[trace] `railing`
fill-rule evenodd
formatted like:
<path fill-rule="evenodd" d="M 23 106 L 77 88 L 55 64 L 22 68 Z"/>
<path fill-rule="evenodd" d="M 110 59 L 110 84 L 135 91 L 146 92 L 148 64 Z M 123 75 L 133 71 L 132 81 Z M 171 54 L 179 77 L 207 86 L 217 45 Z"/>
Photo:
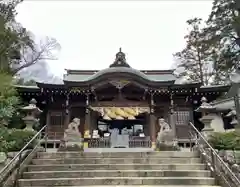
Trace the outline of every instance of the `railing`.
<path fill-rule="evenodd" d="M 151 146 L 151 142 L 150 137 L 130 137 L 128 143 L 129 148 L 150 148 Z M 88 142 L 88 147 L 91 148 L 111 148 L 111 142 L 110 138 L 90 138 L 86 141 Z"/>
<path fill-rule="evenodd" d="M 92 138 L 88 139 L 88 147 L 91 148 L 110 148 L 111 146 L 111 142 L 109 138 Z"/>
<path fill-rule="evenodd" d="M 46 139 L 43 139 L 41 143 L 42 145 L 45 144 L 44 147 L 47 148 L 45 147 L 49 148 L 53 148 L 55 149 L 59 147 L 64 136 L 64 132 L 52 132 L 48 130 L 46 133 L 47 133 Z"/>
<path fill-rule="evenodd" d="M 10 186 L 13 187 L 17 187 L 18 185 L 18 180 L 21 176 L 22 171 L 24 170 L 24 166 L 28 165 L 39 149 L 38 149 L 42 139 L 46 140 L 47 136 L 46 130 L 46 126 L 44 126 L 41 130 L 37 132 L 31 140 L 17 153 L 12 160 L 7 163 L 5 167 L 0 171 L 0 187 Z M 45 144 L 45 152 L 47 146 Z"/>
<path fill-rule="evenodd" d="M 129 144 L 129 148 L 151 148 L 151 142 L 150 137 L 146 136 L 148 137 L 140 137 L 134 136 L 136 137 L 132 136 L 134 137 L 130 137 Z"/>
<path fill-rule="evenodd" d="M 240 181 L 239 179 L 228 166 L 222 159 L 215 150 L 208 142 L 204 137 L 190 121 L 190 128 L 191 126 L 190 135 L 190 139 L 195 141 L 195 146 L 190 148 L 193 150 L 196 149 L 200 152 L 201 159 L 202 158 L 207 165 L 208 168 L 211 172 L 216 181 L 217 184 L 222 186 L 223 187 L 240 187 Z"/>
<path fill-rule="evenodd" d="M 48 140 L 59 140 L 63 139 L 64 133 L 65 132 L 53 132 L 49 131 L 47 132 L 48 136 Z"/>

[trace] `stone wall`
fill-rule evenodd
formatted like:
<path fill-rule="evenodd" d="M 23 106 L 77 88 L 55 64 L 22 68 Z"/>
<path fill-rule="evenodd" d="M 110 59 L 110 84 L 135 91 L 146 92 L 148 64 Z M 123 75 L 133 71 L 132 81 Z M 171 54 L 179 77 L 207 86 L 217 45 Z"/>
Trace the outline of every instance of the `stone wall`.
<path fill-rule="evenodd" d="M 236 175 L 240 180 L 240 151 L 226 150 L 220 150 L 219 152 L 218 150 L 219 156 L 226 162 L 229 167 Z"/>
<path fill-rule="evenodd" d="M 10 160 L 14 158 L 14 156 L 18 153 L 16 152 L 10 152 L 6 154 L 7 153 L 1 152 L 0 153 L 0 169 L 2 169 Z"/>
<path fill-rule="evenodd" d="M 19 153 L 17 152 L 10 152 L 8 153 L 0 152 L 0 172 L 15 156 Z M 19 158 L 15 159 L 17 160 L 14 160 L 12 164 L 2 173 L 0 173 L 0 176 L 5 176 L 8 172 L 14 168 L 15 168 Z M 25 150 L 22 155 L 22 158 L 24 158 L 28 155 L 26 155 L 29 151 L 30 150 Z"/>

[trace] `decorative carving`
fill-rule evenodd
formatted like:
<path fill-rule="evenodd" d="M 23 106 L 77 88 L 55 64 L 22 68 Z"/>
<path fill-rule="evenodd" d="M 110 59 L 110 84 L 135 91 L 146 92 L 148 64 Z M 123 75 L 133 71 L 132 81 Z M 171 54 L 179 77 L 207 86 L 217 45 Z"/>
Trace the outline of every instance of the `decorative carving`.
<path fill-rule="evenodd" d="M 91 109 L 100 113 L 102 117 L 106 120 L 117 119 L 135 119 L 135 117 L 142 113 L 146 113 L 145 112 L 149 113 L 149 107 L 91 107 Z"/>
<path fill-rule="evenodd" d="M 130 67 L 128 63 L 127 64 L 125 55 L 121 50 L 121 49 L 120 47 L 118 54 L 117 52 L 116 57 L 114 63 L 109 66 L 112 67 Z"/>
<path fill-rule="evenodd" d="M 114 80 L 109 82 L 118 89 L 121 89 L 131 82 L 128 81 L 126 80 Z"/>
<path fill-rule="evenodd" d="M 84 89 L 80 87 L 72 87 L 70 91 L 71 92 L 79 92 L 84 91 Z"/>
<path fill-rule="evenodd" d="M 62 150 L 64 147 L 64 150 L 71 151 L 83 150 L 82 149 L 82 136 L 78 129 L 80 124 L 80 119 L 78 118 L 74 118 L 70 124 L 69 124 L 67 129 L 65 130 L 64 135 L 64 145 L 61 145 L 60 149 Z"/>

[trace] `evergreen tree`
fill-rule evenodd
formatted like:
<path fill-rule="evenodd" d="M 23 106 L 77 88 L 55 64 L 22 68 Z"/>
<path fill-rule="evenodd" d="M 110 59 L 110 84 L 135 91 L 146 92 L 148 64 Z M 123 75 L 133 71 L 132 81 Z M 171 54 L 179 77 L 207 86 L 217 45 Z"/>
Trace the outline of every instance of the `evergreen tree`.
<path fill-rule="evenodd" d="M 180 76 L 184 76 L 191 80 L 193 82 L 200 82 L 204 85 L 208 85 L 209 84 L 209 80 L 212 74 L 211 64 L 209 62 L 209 57 L 210 49 L 208 45 L 206 44 L 205 39 L 206 39 L 202 28 L 201 29 L 202 19 L 198 18 L 194 18 L 187 21 L 188 26 L 190 27 L 189 34 L 185 36 L 186 42 L 186 47 L 181 51 L 174 54 L 174 56 L 178 61 L 178 67 L 184 69 L 180 75 Z"/>
<path fill-rule="evenodd" d="M 32 47 L 33 41 L 28 37 L 26 29 L 17 24 L 15 20 L 16 12 L 15 8 L 20 1 L 14 0 L 12 1 L 0 1 L 0 55 L 0 70 L 2 71 L 11 73 L 11 67 L 21 59 L 20 49 L 27 46 Z"/>
<path fill-rule="evenodd" d="M 239 66 L 240 56 L 240 47 L 236 44 L 236 40 L 240 37 L 240 9 L 238 3 L 240 2 L 236 0 L 214 0 L 211 12 L 209 17 L 207 21 L 207 26 L 204 30 L 208 40 L 208 44 L 214 49 L 216 53 L 211 55 L 212 57 L 216 74 L 215 79 L 216 84 L 222 83 L 221 84 L 229 82 L 229 77 L 230 73 L 234 71 Z"/>
<path fill-rule="evenodd" d="M 211 83 L 216 84 L 224 84 L 229 83 L 229 75 L 239 67 L 240 55 L 240 9 L 240 0 L 214 0 L 211 12 L 204 28 L 200 29 L 201 20 L 197 19 L 189 20 L 188 23 L 192 28 L 187 36 L 186 35 L 187 43 L 185 49 L 175 55 L 180 61 L 180 67 L 184 67 L 185 71 L 181 75 L 187 75 L 192 81 L 196 81 L 200 82 L 205 85 L 210 83 L 208 78 L 211 78 Z M 204 74 L 205 69 L 208 73 Z M 237 40 L 239 43 L 237 46 Z"/>
<path fill-rule="evenodd" d="M 15 19 L 16 13 L 16 6 L 23 1 L 21 0 L 16 0 L 2 1 L 0 0 L 0 71 L 8 72 L 9 74 L 14 75 L 18 73 L 23 69 L 28 67 L 43 60 L 52 60 L 57 58 L 53 55 L 53 51 L 57 50 L 61 47 L 54 38 L 47 37 L 36 44 L 34 40 L 33 34 L 26 30 L 21 24 L 17 23 Z"/>

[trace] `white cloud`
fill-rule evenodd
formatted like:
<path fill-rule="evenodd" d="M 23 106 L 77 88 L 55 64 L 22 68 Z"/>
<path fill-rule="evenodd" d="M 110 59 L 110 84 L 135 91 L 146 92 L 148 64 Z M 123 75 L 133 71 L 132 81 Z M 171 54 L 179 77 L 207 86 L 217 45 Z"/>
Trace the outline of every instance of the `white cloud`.
<path fill-rule="evenodd" d="M 172 67 L 173 61 L 172 54 L 182 49 L 184 45 L 184 41 L 183 37 L 186 33 L 186 20 L 196 16 L 206 18 L 210 12 L 211 6 L 211 1 L 123 1 L 119 2 L 115 1 L 54 1 L 24 1 L 18 8 L 19 13 L 17 19 L 27 28 L 37 35 L 48 35 L 56 38 L 62 46 L 61 55 L 58 61 L 49 63 L 52 70 L 56 75 L 60 75 L 64 72 L 64 68 L 75 69 L 100 69 L 108 67 L 113 61 L 120 46 L 127 55 L 127 61 L 133 67 L 139 69 L 168 69 Z"/>

